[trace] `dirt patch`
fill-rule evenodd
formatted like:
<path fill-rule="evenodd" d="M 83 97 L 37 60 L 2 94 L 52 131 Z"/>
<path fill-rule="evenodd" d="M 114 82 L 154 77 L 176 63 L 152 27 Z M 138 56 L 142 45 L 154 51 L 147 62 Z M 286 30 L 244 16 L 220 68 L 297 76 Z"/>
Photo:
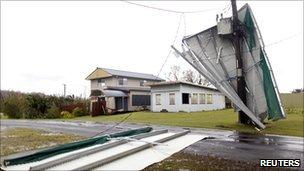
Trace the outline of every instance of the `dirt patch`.
<path fill-rule="evenodd" d="M 212 156 L 206 156 L 191 154 L 183 152 L 179 152 L 164 160 L 158 163 L 152 165 L 144 169 L 144 171 L 164 170 L 185 171 L 191 171 L 214 170 L 244 170 L 248 171 L 253 170 L 287 170 L 289 169 L 275 168 L 260 168 L 258 163 L 242 161 L 238 161 L 226 159 L 221 158 Z"/>

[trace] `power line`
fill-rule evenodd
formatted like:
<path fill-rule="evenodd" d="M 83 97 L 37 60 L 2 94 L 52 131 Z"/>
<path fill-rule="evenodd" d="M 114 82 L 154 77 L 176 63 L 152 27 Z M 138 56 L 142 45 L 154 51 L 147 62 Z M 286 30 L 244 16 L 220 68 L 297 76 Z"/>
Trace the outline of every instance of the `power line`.
<path fill-rule="evenodd" d="M 93 137 L 94 137 L 103 133 L 111 130 L 125 121 L 130 117 L 131 117 L 133 113 L 131 113 L 125 117 L 119 122 L 118 122 L 114 125 L 104 130 L 99 132 L 92 136 Z"/>
<path fill-rule="evenodd" d="M 159 77 L 159 73 L 160 74 L 162 70 L 170 55 L 172 51 L 172 48 L 170 47 L 168 54 L 165 59 L 165 60 L 160 69 L 157 75 L 157 77 Z M 173 43 L 172 44 L 174 45 L 176 41 L 180 26 L 182 18 L 183 18 L 183 13 L 182 15 L 181 13 L 180 18 L 176 32 Z"/>
<path fill-rule="evenodd" d="M 226 7 L 223 9 L 222 10 L 223 15 L 224 14 L 228 12 L 229 12 L 229 11 L 231 8 L 231 4 L 229 2 Z"/>
<path fill-rule="evenodd" d="M 291 39 L 301 34 L 299 33 L 293 35 L 292 36 L 286 37 L 274 42 L 267 45 L 264 45 L 268 47 L 271 46 L 275 45 L 282 42 L 283 41 Z"/>
<path fill-rule="evenodd" d="M 156 7 L 146 5 L 133 2 L 125 0 L 120 0 L 123 2 L 134 5 L 138 6 L 152 9 L 166 12 L 175 13 L 181 14 L 184 13 L 201 13 L 211 11 L 218 10 L 214 8 L 212 9 L 201 10 L 193 11 L 182 11 L 167 9 Z"/>

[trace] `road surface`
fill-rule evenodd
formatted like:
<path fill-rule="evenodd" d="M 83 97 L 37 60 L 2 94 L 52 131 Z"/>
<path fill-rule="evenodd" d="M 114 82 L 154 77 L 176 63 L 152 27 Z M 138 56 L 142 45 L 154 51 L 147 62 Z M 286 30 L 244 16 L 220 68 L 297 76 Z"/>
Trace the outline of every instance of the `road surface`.
<path fill-rule="evenodd" d="M 210 129 L 201 129 L 191 128 L 192 132 L 200 134 L 208 135 L 210 138 L 199 141 L 183 150 L 183 152 L 193 153 L 203 155 L 210 155 L 224 158 L 234 160 L 257 162 L 261 159 L 301 159 L 301 168 L 304 169 L 304 159 L 303 155 L 304 147 L 304 139 L 299 137 L 270 135 L 257 135 L 240 133 L 233 131 L 229 131 Z M 100 133 L 100 135 L 108 133 L 126 130 L 132 128 L 137 128 L 145 126 L 152 126 L 155 130 L 164 129 L 168 129 L 173 132 L 182 130 L 183 128 L 179 127 L 141 124 L 137 124 L 123 123 L 117 126 L 113 123 L 100 123 L 77 121 L 66 122 L 66 121 L 36 120 L 1 120 L 1 130 L 17 127 L 24 127 L 49 130 L 49 131 L 67 133 L 90 137 Z"/>

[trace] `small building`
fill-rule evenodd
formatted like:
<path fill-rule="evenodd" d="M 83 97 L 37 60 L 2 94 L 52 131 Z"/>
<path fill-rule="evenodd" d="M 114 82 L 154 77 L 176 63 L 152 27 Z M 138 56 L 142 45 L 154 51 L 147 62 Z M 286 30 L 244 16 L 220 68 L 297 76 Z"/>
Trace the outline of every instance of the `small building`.
<path fill-rule="evenodd" d="M 212 110 L 223 109 L 225 108 L 225 96 L 220 92 L 216 89 L 208 87 L 187 82 L 175 81 L 177 82 L 163 82 L 151 84 L 151 111 L 156 112 L 166 111 L 171 112 L 191 112 Z"/>
<path fill-rule="evenodd" d="M 150 88 L 148 84 L 156 83 L 160 82 L 164 80 L 151 74 L 138 73 L 134 72 L 126 71 L 104 68 L 97 68 L 85 79 L 90 80 L 91 86 L 91 110 L 93 115 L 98 115 L 104 113 L 110 113 L 139 110 L 147 108 L 148 110 L 150 107 Z"/>

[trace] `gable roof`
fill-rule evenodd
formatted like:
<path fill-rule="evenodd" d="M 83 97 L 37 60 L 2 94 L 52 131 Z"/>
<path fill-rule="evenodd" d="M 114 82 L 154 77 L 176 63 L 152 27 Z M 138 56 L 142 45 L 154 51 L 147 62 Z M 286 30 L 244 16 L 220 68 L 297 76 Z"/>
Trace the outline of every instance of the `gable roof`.
<path fill-rule="evenodd" d="M 150 87 L 153 88 L 151 87 L 156 87 L 170 85 L 182 84 L 192 86 L 201 88 L 210 90 L 215 91 L 220 91 L 215 88 L 210 87 L 197 84 L 183 81 L 165 81 L 167 82 L 162 82 L 149 84 Z"/>
<path fill-rule="evenodd" d="M 151 74 L 140 73 L 127 71 L 119 70 L 104 68 L 98 68 L 96 69 L 85 79 L 89 80 L 101 78 L 104 78 L 113 76 L 128 77 L 133 78 L 137 78 L 149 80 L 161 81 L 165 81 L 164 80 L 158 77 Z"/>

